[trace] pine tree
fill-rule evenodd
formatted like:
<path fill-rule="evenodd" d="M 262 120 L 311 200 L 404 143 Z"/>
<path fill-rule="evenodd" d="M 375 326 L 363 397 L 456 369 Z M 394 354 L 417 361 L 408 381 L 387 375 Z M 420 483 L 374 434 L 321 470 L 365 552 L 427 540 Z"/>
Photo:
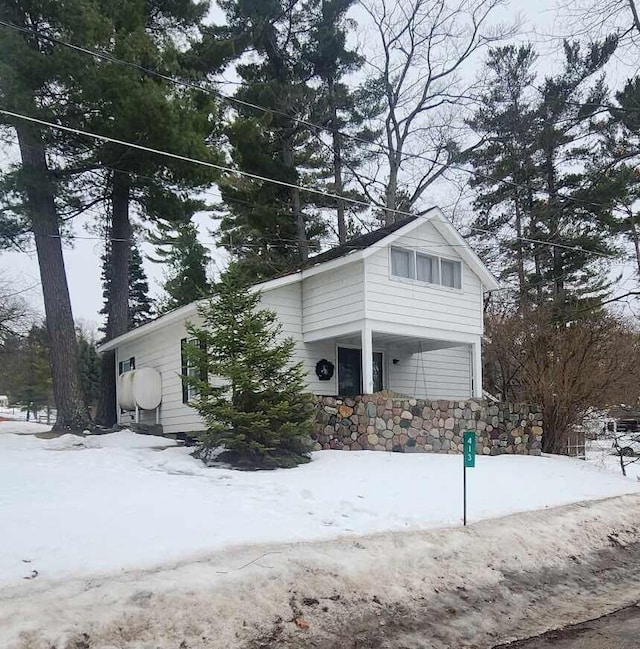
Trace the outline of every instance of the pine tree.
<path fill-rule="evenodd" d="M 600 43 L 593 43 L 582 49 L 578 43 L 565 43 L 565 67 L 558 75 L 546 78 L 542 88 L 539 109 L 541 127 L 539 133 L 540 171 L 545 197 L 534 205 L 532 238 L 550 242 L 540 250 L 540 271 L 534 279 L 545 284 L 545 295 L 554 302 L 557 310 L 568 312 L 568 318 L 578 303 L 585 307 L 599 304 L 611 285 L 606 276 L 607 265 L 602 256 L 619 252 L 611 238 L 612 211 L 616 200 L 613 184 L 601 172 L 598 153 L 593 141 L 601 139 L 600 126 L 593 118 L 594 113 L 607 101 L 607 90 L 601 78 L 588 85 L 589 81 L 600 72 L 615 51 L 617 39 L 609 38 Z"/>
<path fill-rule="evenodd" d="M 240 170 L 293 185 L 314 184 L 314 173 L 323 163 L 318 154 L 320 145 L 303 121 L 309 120 L 316 98 L 316 90 L 309 85 L 314 73 L 304 48 L 309 28 L 309 13 L 304 6 L 284 0 L 269 0 L 258 2 L 227 0 L 218 4 L 225 10 L 228 26 L 219 30 L 219 36 L 240 57 L 249 50 L 253 55 L 235 68 L 243 83 L 234 96 L 239 100 L 271 109 L 267 113 L 239 104 L 235 106 L 235 117 L 227 129 L 233 163 Z M 221 223 L 221 244 L 231 253 L 233 270 L 252 282 L 272 277 L 304 262 L 325 230 L 313 196 L 297 189 L 242 177 L 229 176 L 220 185 L 225 209 Z"/>
<path fill-rule="evenodd" d="M 615 51 L 615 39 L 609 39 L 583 49 L 576 43 L 565 43 L 565 66 L 559 74 L 547 77 L 535 94 L 525 91 L 532 85 L 534 56 L 530 47 L 504 48 L 494 51 L 490 58 L 490 82 L 484 105 L 471 123 L 486 142 L 470 157 L 476 173 L 473 183 L 479 192 L 475 204 L 480 209 L 480 219 L 473 225 L 481 230 L 477 236 L 499 242 L 501 260 L 506 261 L 503 278 L 516 278 L 520 303 L 553 301 L 559 315 L 570 318 L 576 304 L 597 305 L 607 290 L 605 257 L 617 252 L 612 240 L 612 216 L 618 185 L 602 172 L 599 142 L 603 139 L 604 125 L 593 116 L 597 108 L 606 101 L 606 89 L 601 79 L 590 82 Z"/>
<path fill-rule="evenodd" d="M 198 233 L 197 226 L 190 220 L 174 228 L 165 223 L 159 224 L 157 233 L 149 237 L 149 241 L 156 246 L 156 258 L 149 258 L 154 262 L 164 264 L 167 268 L 167 275 L 163 287 L 167 295 L 159 307 L 159 312 L 164 313 L 203 298 L 209 293 L 210 285 L 207 276 L 207 266 L 210 258 L 207 250 L 198 240 Z"/>
<path fill-rule="evenodd" d="M 189 332 L 199 343 L 185 346 L 191 366 L 200 368 L 200 372 L 185 379 L 199 394 L 192 402 L 208 428 L 200 437 L 200 455 L 207 461 L 217 449 L 224 447 L 224 453 L 218 457 L 239 467 L 250 468 L 290 467 L 309 460 L 309 437 L 312 431 L 313 408 L 310 395 L 305 392 L 304 370 L 301 363 L 292 364 L 294 340 L 281 338 L 281 327 L 274 312 L 259 308 L 260 295 L 243 285 L 236 276 L 227 273 L 215 288 L 214 297 L 200 309 L 201 326 L 190 325 Z M 216 377 L 213 381 L 203 380 L 203 376 Z"/>
<path fill-rule="evenodd" d="M 58 133 L 20 119 L 13 119 L 2 116 L 2 130 L 10 129 L 17 139 L 20 151 L 20 163 L 4 168 L 0 181 L 0 200 L 2 204 L 0 227 L 5 244 L 15 242 L 20 233 L 30 232 L 34 237 L 42 286 L 47 327 L 50 334 L 50 353 L 57 417 L 54 428 L 67 429 L 83 429 L 90 423 L 83 404 L 77 371 L 77 351 L 72 310 L 62 252 L 61 231 L 61 206 L 66 175 L 61 167 L 66 166 L 54 155 L 60 138 Z M 18 28 L 3 27 L 0 33 L 0 99 L 3 107 L 19 114 L 59 123 L 69 123 L 75 110 L 75 104 L 69 101 L 69 86 L 74 78 L 90 75 L 95 66 L 93 58 L 67 48 L 56 48 L 42 34 L 70 40 L 81 46 L 90 45 L 102 31 L 103 23 L 96 3 L 73 0 L 62 3 L 56 0 L 45 0 L 37 3 L 23 2 L 1 3 L 0 18 Z"/>
<path fill-rule="evenodd" d="M 95 346 L 95 342 L 81 330 L 78 333 L 79 371 L 80 379 L 85 406 L 90 412 L 94 411 L 100 395 L 101 379 L 100 375 L 101 369 L 100 358 Z"/>
<path fill-rule="evenodd" d="M 202 81 L 194 67 L 190 52 L 192 43 L 198 39 L 198 27 L 208 10 L 209 2 L 190 0 L 150 3 L 145 0 L 97 0 L 103 24 L 100 36 L 91 46 L 130 63 L 133 67 L 100 57 L 90 74 L 73 74 L 66 101 L 74 108 L 72 126 L 125 141 L 142 142 L 149 147 L 173 152 L 209 162 L 220 162 L 223 156 L 216 145 L 219 138 L 220 124 L 215 95 L 174 84 L 162 74 Z M 210 185 L 219 175 L 213 168 L 193 164 L 110 142 L 94 142 L 90 148 L 71 137 L 60 143 L 60 152 L 72 161 L 66 170 L 71 184 L 82 189 L 83 204 L 102 208 L 108 217 L 108 228 L 113 238 L 110 253 L 111 262 L 107 336 L 111 338 L 124 334 L 134 322 L 141 322 L 138 314 L 129 314 L 131 263 L 129 239 L 133 236 L 132 211 L 143 221 L 162 219 L 179 221 L 191 214 L 198 201 L 191 198 L 194 191 Z M 115 423 L 114 385 L 115 357 L 112 351 L 103 353 L 103 399 L 96 417 L 103 426 Z M 159 75 L 140 72 L 135 66 L 156 71 Z"/>
<path fill-rule="evenodd" d="M 521 239 L 529 234 L 534 203 L 541 183 L 538 177 L 537 158 L 535 91 L 533 85 L 535 80 L 534 65 L 536 56 L 531 45 L 515 46 L 511 45 L 490 50 L 487 62 L 487 80 L 485 93 L 482 97 L 482 106 L 469 122 L 470 127 L 483 138 L 483 143 L 470 155 L 475 173 L 470 184 L 478 193 L 473 205 L 478 214 L 472 225 L 472 234 L 482 248 L 485 259 L 491 260 L 498 270 L 498 276 L 503 281 L 517 280 L 519 301 L 524 305 L 530 298 L 531 248 Z M 499 235 L 499 243 L 484 234 L 488 232 Z"/>
<path fill-rule="evenodd" d="M 640 76 L 628 80 L 623 89 L 615 94 L 616 102 L 612 107 L 611 129 L 606 142 L 606 174 L 611 178 L 617 180 L 620 186 L 620 199 L 614 227 L 621 235 L 633 245 L 637 275 L 640 279 L 640 214 L 638 210 L 638 200 L 640 196 L 640 175 L 638 171 L 637 162 L 640 157 Z"/>
<path fill-rule="evenodd" d="M 23 406 L 27 413 L 27 419 L 30 412 L 36 417 L 39 410 L 53 405 L 52 382 L 52 376 L 49 361 L 49 338 L 46 328 L 42 326 L 34 325 L 29 332 L 22 347 L 21 362 L 17 383 L 13 389 L 11 395 L 15 401 Z"/>
<path fill-rule="evenodd" d="M 128 301 L 127 310 L 129 319 L 127 331 L 132 329 L 148 322 L 153 317 L 153 307 L 149 292 L 149 287 L 141 256 L 136 242 L 133 238 L 129 244 L 130 252 L 129 276 L 127 281 L 128 291 Z M 110 324 L 108 306 L 111 299 L 112 290 L 112 274 L 113 268 L 111 243 L 108 239 L 102 258 L 103 307 L 99 313 L 105 316 L 105 322 L 99 331 L 108 339 L 113 336 Z"/>
<path fill-rule="evenodd" d="M 154 314 L 154 309 L 149 293 L 149 286 L 147 277 L 143 265 L 143 261 L 137 244 L 134 241 L 131 246 L 130 260 L 129 285 L 129 329 L 133 329 L 151 320 Z"/>
<path fill-rule="evenodd" d="M 325 144 L 320 156 L 326 160 L 326 176 L 331 179 L 326 186 L 328 192 L 361 200 L 367 198 L 359 193 L 345 190 L 349 178 L 369 159 L 375 155 L 367 147 L 366 142 L 373 142 L 378 135 L 368 127 L 368 122 L 382 111 L 376 87 L 365 87 L 353 89 L 345 82 L 345 78 L 361 69 L 365 59 L 347 46 L 348 31 L 356 25 L 346 17 L 349 10 L 356 4 L 356 0 L 310 0 L 307 10 L 311 13 L 311 26 L 306 55 L 312 64 L 314 76 L 318 78 L 321 84 L 314 107 L 313 122 L 323 126 L 330 132 L 330 140 Z M 325 199 L 324 205 L 336 210 L 338 241 L 344 244 L 354 226 L 353 217 L 349 223 L 347 214 L 354 209 L 353 204 L 341 199 Z M 320 142 L 324 142 L 324 133 L 316 131 L 315 136 Z"/>

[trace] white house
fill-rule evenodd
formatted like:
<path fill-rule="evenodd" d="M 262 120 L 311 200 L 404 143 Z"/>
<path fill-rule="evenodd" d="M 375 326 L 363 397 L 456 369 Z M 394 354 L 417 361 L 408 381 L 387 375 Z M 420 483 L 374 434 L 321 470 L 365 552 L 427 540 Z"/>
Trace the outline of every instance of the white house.
<path fill-rule="evenodd" d="M 422 217 L 409 217 L 311 258 L 301 270 L 257 285 L 263 306 L 277 311 L 285 335 L 295 339 L 297 360 L 302 361 L 307 371 L 309 390 L 317 394 L 344 396 L 388 390 L 427 399 L 463 399 L 482 396 L 481 339 L 483 332 L 483 293 L 498 288 L 495 278 L 438 208 L 434 208 Z M 102 345 L 100 351 L 115 350 L 118 375 L 137 368 L 154 368 L 160 374 L 161 404 L 156 412 L 140 411 L 141 422 L 159 421 L 168 433 L 202 430 L 200 418 L 191 406 L 180 375 L 189 371 L 182 361 L 181 347 L 187 336 L 186 323 L 198 320 L 196 302 L 180 308 Z M 118 408 L 122 424 L 132 416 Z M 122 377 L 118 382 L 121 393 L 124 385 Z"/>

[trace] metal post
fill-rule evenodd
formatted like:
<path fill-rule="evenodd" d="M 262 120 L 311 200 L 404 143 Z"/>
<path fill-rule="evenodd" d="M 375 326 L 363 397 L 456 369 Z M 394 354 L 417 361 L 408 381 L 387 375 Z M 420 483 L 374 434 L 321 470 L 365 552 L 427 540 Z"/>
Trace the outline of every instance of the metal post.
<path fill-rule="evenodd" d="M 466 464 L 463 462 L 463 525 L 466 526 L 467 524 L 467 482 L 466 478 L 467 478 Z"/>

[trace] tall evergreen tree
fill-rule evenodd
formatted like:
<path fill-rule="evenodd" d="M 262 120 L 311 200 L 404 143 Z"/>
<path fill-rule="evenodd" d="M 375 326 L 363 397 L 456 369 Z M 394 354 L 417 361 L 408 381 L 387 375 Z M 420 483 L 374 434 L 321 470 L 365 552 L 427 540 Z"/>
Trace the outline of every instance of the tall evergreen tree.
<path fill-rule="evenodd" d="M 129 274 L 127 282 L 127 294 L 128 298 L 127 311 L 128 315 L 127 330 L 137 327 L 149 321 L 153 315 L 153 307 L 149 292 L 149 286 L 142 259 L 136 241 L 132 238 L 129 243 Z M 101 315 L 106 316 L 105 324 L 99 329 L 104 336 L 108 332 L 109 306 L 112 299 L 113 283 L 112 241 L 108 238 L 102 258 L 103 307 L 100 311 Z"/>
<path fill-rule="evenodd" d="M 578 301 L 597 305 L 607 289 L 603 257 L 617 252 L 611 238 L 612 214 L 618 185 L 601 172 L 598 142 L 602 139 L 602 124 L 593 117 L 596 109 L 606 101 L 606 89 L 601 79 L 590 82 L 615 51 L 615 38 L 582 48 L 576 43 L 565 43 L 565 67 L 558 75 L 546 77 L 536 97 L 522 106 L 522 116 L 516 115 L 518 104 L 510 98 L 502 111 L 491 114 L 501 96 L 516 89 L 531 77 L 532 54 L 528 48 L 499 50 L 492 55 L 492 85 L 473 124 L 487 141 L 472 157 L 476 174 L 475 185 L 480 191 L 476 204 L 482 211 L 479 227 L 484 226 L 482 236 L 492 235 L 501 241 L 504 256 L 510 260 L 505 274 L 517 278 L 520 298 L 533 299 L 529 288 L 534 288 L 536 301 L 552 301 L 560 312 L 571 311 Z M 505 62 L 509 64 L 502 75 L 501 67 Z"/>
<path fill-rule="evenodd" d="M 72 311 L 61 245 L 60 204 L 61 163 L 54 155 L 57 137 L 55 133 L 21 119 L 1 116 L 2 128 L 16 134 L 21 162 L 3 172 L 0 185 L 3 206 L 0 237 L 13 242 L 18 232 L 30 232 L 34 238 L 43 292 L 47 328 L 49 333 L 53 388 L 57 410 L 56 428 L 85 428 L 89 423 L 80 388 L 77 365 L 77 349 Z M 53 47 L 51 41 L 41 37 L 42 32 L 73 41 L 82 46 L 90 46 L 103 33 L 104 24 L 96 3 L 77 0 L 61 3 L 53 0 L 35 3 L 13 2 L 0 5 L 0 17 L 17 28 L 2 27 L 0 34 L 0 98 L 3 108 L 25 115 L 49 121 L 68 122 L 74 107 L 69 101 L 68 89 L 72 80 L 95 67 L 95 60 L 77 51 Z"/>
<path fill-rule="evenodd" d="M 306 55 L 312 64 L 314 74 L 321 83 L 314 108 L 313 122 L 326 128 L 330 133 L 330 140 L 322 156 L 327 160 L 327 175 L 331 179 L 327 186 L 329 191 L 340 196 L 347 194 L 362 200 L 366 197 L 346 189 L 348 180 L 373 154 L 366 143 L 375 141 L 377 134 L 368 127 L 369 121 L 381 112 L 380 95 L 377 87 L 372 88 L 368 86 L 354 89 L 346 83 L 345 78 L 361 69 L 365 59 L 347 46 L 348 31 L 355 27 L 355 23 L 347 18 L 348 11 L 356 4 L 356 0 L 311 0 L 308 4 L 308 10 L 311 14 L 311 25 Z M 337 230 L 339 242 L 344 244 L 348 238 L 347 208 L 349 204 L 341 199 L 328 199 L 325 204 L 336 211 Z M 316 130 L 315 137 L 324 142 L 324 133 Z"/>
<path fill-rule="evenodd" d="M 80 379 L 85 406 L 90 412 L 94 411 L 99 399 L 101 386 L 100 373 L 101 362 L 94 340 L 80 330 L 78 334 L 79 368 Z"/>
<path fill-rule="evenodd" d="M 156 246 L 156 258 L 151 258 L 151 261 L 164 264 L 167 271 L 163 287 L 166 293 L 166 297 L 161 303 L 159 312 L 166 312 L 195 301 L 206 296 L 210 290 L 210 286 L 207 276 L 207 266 L 210 258 L 207 250 L 198 240 L 198 231 L 196 225 L 190 221 L 173 228 L 168 224 L 164 223 L 159 224 L 157 233 L 149 237 L 149 241 Z"/>
<path fill-rule="evenodd" d="M 615 228 L 623 237 L 633 245 L 637 276 L 640 280 L 640 214 L 638 210 L 638 201 L 640 197 L 640 175 L 637 170 L 640 159 L 640 77 L 635 77 L 628 80 L 621 91 L 616 94 L 616 101 L 612 107 L 611 127 L 605 150 L 606 154 L 607 174 L 618 180 L 621 186 L 621 197 L 616 214 Z"/>
<path fill-rule="evenodd" d="M 475 237 L 483 249 L 483 256 L 495 265 L 501 280 L 517 279 L 519 300 L 523 304 L 529 300 L 532 250 L 522 239 L 530 234 L 533 208 L 541 182 L 538 176 L 536 129 L 538 118 L 536 112 L 534 83 L 535 77 L 534 66 L 536 56 L 531 45 L 515 46 L 511 45 L 490 50 L 487 62 L 487 83 L 481 107 L 469 122 L 470 127 L 483 138 L 483 144 L 474 151 L 471 158 L 475 173 L 470 183 L 477 193 L 474 205 L 478 215 L 473 223 Z M 498 242 L 482 234 L 487 231 L 499 236 Z"/>
<path fill-rule="evenodd" d="M 309 15 L 305 6 L 285 0 L 267 0 L 259 2 L 240 0 L 224 0 L 219 3 L 226 13 L 227 26 L 218 29 L 216 37 L 238 56 L 252 53 L 235 67 L 243 83 L 234 96 L 245 104 L 236 104 L 234 118 L 227 130 L 233 162 L 239 170 L 275 179 L 293 186 L 281 186 L 244 177 L 228 177 L 220 184 L 225 210 L 221 224 L 221 243 L 231 253 L 233 269 L 251 281 L 271 277 L 304 261 L 325 229 L 315 206 L 315 198 L 296 189 L 303 179 L 313 182 L 313 171 L 322 164 L 317 155 L 319 145 L 309 132 L 309 127 L 297 120 L 308 120 L 313 109 L 316 94 L 310 83 L 314 73 L 304 48 L 309 27 Z M 246 104 L 254 104 L 272 110 L 266 113 Z"/>
<path fill-rule="evenodd" d="M 3 105 L 24 113 L 125 140 L 143 141 L 146 145 L 216 162 L 222 157 L 215 147 L 219 127 L 213 95 L 181 88 L 161 77 L 56 43 L 52 37 L 91 49 L 96 49 L 133 64 L 169 75 L 195 76 L 188 50 L 199 23 L 208 12 L 208 3 L 189 0 L 150 3 L 145 0 L 96 0 L 90 3 L 74 0 L 62 4 L 50 0 L 32 6 L 18 3 L 2 12 L 2 17 L 27 30 L 23 34 L 2 28 L 3 61 L 12 62 L 0 68 L 5 93 Z M 194 210 L 189 191 L 210 184 L 217 175 L 211 169 L 104 142 L 90 144 L 77 138 L 12 121 L 23 149 L 24 168 L 31 171 L 4 184 L 9 202 L 19 192 L 26 198 L 14 211 L 16 218 L 8 222 L 3 213 L 2 225 L 7 236 L 15 236 L 26 213 L 38 215 L 27 224 L 34 230 L 42 272 L 48 325 L 56 334 L 52 348 L 54 370 L 64 367 L 54 384 L 59 384 L 60 417 L 85 423 L 77 376 L 77 353 L 62 257 L 57 209 L 80 210 L 93 206 L 104 208 L 114 240 L 112 252 L 112 287 L 107 330 L 109 338 L 125 333 L 130 322 L 128 310 L 129 246 L 132 210 L 143 218 L 180 218 Z M 116 415 L 110 388 L 103 391 L 102 423 L 112 423 Z M 115 373 L 113 353 L 103 354 L 105 381 L 112 381 Z"/>
<path fill-rule="evenodd" d="M 39 410 L 53 405 L 52 376 L 49 360 L 50 356 L 49 349 L 49 335 L 46 327 L 34 325 L 23 342 L 20 366 L 20 370 L 17 377 L 17 382 L 10 393 L 13 400 L 25 408 L 28 419 L 30 411 L 36 417 Z"/>
<path fill-rule="evenodd" d="M 125 333 L 133 323 L 140 320 L 140 314 L 129 314 L 131 246 L 133 212 L 143 220 L 167 219 L 179 222 L 192 213 L 197 202 L 190 197 L 195 189 L 210 185 L 218 176 L 214 169 L 180 161 L 109 142 L 95 144 L 88 150 L 78 150 L 76 142 L 69 142 L 66 154 L 75 156 L 81 180 L 77 180 L 85 189 L 91 203 L 103 201 L 112 238 L 109 300 L 106 305 L 107 316 L 106 335 L 109 339 Z M 78 78 L 72 88 L 70 100 L 77 106 L 76 121 L 84 129 L 122 140 L 139 141 L 142 133 L 144 145 L 211 162 L 220 162 L 222 155 L 216 146 L 220 129 L 214 95 L 176 85 L 165 78 L 108 60 L 100 59 L 94 74 Z M 104 1 L 101 6 L 109 27 L 109 39 L 104 50 L 115 57 L 162 74 L 194 78 L 197 73 L 191 66 L 189 47 L 200 23 L 208 11 L 209 3 L 192 0 L 152 3 L 141 0 Z M 98 410 L 98 420 L 106 426 L 115 423 L 114 377 L 115 373 L 115 354 L 107 351 L 102 357 L 103 399 Z M 94 172 L 89 183 L 85 182 L 87 169 Z M 95 183 L 96 170 L 102 182 Z"/>

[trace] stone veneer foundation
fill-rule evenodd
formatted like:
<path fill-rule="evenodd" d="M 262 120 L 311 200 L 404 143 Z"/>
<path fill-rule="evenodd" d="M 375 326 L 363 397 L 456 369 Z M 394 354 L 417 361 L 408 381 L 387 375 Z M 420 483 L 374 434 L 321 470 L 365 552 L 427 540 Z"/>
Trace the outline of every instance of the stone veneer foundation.
<path fill-rule="evenodd" d="M 477 432 L 477 453 L 486 455 L 513 454 L 541 455 L 542 442 L 542 416 L 538 407 L 474 400 L 460 401 L 415 399 L 384 392 L 379 394 L 350 397 L 316 396 L 317 415 L 313 439 L 316 449 L 367 450 L 410 452 L 462 453 L 462 439 L 464 431 L 471 430 Z"/>

